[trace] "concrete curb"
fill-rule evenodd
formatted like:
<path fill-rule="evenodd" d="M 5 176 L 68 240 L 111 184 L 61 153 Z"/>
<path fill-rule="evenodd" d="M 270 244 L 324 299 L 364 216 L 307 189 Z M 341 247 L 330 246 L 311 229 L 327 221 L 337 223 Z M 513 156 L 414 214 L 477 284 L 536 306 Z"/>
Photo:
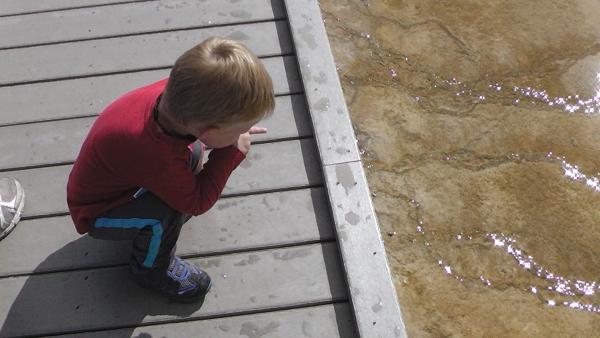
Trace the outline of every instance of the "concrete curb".
<path fill-rule="evenodd" d="M 325 177 L 325 181 L 343 263 L 349 286 L 349 292 L 359 336 L 367 338 L 376 337 L 406 337 L 406 332 L 386 256 L 384 247 L 353 130 L 330 48 L 317 0 L 285 0 L 288 18 L 304 87 Z"/>

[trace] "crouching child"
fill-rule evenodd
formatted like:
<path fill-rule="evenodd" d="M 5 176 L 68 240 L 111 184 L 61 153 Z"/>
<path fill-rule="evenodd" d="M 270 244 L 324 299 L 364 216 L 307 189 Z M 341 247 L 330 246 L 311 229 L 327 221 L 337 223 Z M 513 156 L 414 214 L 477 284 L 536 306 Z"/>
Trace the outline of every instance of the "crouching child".
<path fill-rule="evenodd" d="M 131 240 L 130 272 L 134 280 L 142 286 L 153 289 L 175 301 L 190 302 L 201 300 L 211 287 L 211 279 L 205 271 L 175 255 L 175 249 L 182 225 L 192 216 L 199 215 L 210 209 L 218 199 L 231 173 L 245 157 L 250 148 L 251 134 L 267 132 L 255 124 L 273 112 L 275 104 L 272 81 L 260 60 L 241 43 L 221 38 L 210 38 L 189 50 L 177 59 L 168 78 L 124 94 L 105 109 L 96 120 L 83 144 L 69 177 L 67 188 L 67 202 L 76 230 L 81 234 L 87 233 L 93 238 L 109 240 Z M 203 151 L 205 146 L 213 149 L 203 167 Z"/>

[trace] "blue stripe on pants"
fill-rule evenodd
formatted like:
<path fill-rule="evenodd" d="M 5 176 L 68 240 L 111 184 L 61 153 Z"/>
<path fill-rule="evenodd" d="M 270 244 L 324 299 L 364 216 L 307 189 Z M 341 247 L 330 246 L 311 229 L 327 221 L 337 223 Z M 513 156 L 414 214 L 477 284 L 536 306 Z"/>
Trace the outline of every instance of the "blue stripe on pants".
<path fill-rule="evenodd" d="M 153 233 L 149 246 L 148 252 L 143 264 L 144 267 L 151 268 L 153 265 L 159 250 L 163 231 L 162 226 L 160 221 L 155 219 L 127 218 L 128 219 L 106 218 L 98 218 L 93 225 L 98 228 L 135 228 L 140 229 L 151 225 Z"/>

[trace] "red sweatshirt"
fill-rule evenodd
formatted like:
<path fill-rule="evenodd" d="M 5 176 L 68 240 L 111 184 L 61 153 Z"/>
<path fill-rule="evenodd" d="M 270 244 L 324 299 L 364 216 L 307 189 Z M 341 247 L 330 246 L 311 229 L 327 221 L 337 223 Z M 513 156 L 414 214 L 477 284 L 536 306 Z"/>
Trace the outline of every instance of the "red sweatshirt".
<path fill-rule="evenodd" d="M 201 173 L 195 176 L 189 168 L 190 152 L 187 146 L 191 141 L 169 136 L 161 132 L 153 117 L 153 108 L 167 81 L 166 79 L 144 87 L 134 90 L 122 96 L 107 107 L 96 120 L 83 144 L 69 177 L 67 188 L 67 201 L 72 218 L 77 230 L 81 234 L 88 232 L 95 218 L 107 211 L 131 200 L 135 192 L 142 186 L 153 193 L 171 207 L 183 213 L 194 215 L 198 215 L 210 209 L 218 199 L 230 174 L 244 158 L 243 153 L 233 146 L 213 150 Z"/>

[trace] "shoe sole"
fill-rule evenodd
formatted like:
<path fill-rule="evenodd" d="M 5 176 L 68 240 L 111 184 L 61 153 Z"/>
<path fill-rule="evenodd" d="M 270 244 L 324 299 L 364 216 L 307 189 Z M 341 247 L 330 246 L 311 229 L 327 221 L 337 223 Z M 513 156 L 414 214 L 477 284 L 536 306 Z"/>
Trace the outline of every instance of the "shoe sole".
<path fill-rule="evenodd" d="M 17 187 L 17 194 L 21 193 L 21 202 L 18 208 L 15 213 L 10 225 L 6 228 L 4 230 L 0 235 L 0 240 L 1 240 L 7 236 L 14 228 L 20 220 L 25 203 L 25 192 L 21 185 L 18 181 L 14 181 Z"/>
<path fill-rule="evenodd" d="M 184 296 L 180 297 L 174 296 L 170 296 L 168 297 L 170 301 L 180 303 L 194 303 L 199 301 L 200 300 L 204 301 L 204 298 L 212 288 L 212 280 L 211 280 L 205 292 L 200 292 L 197 294 L 193 296 Z"/>

